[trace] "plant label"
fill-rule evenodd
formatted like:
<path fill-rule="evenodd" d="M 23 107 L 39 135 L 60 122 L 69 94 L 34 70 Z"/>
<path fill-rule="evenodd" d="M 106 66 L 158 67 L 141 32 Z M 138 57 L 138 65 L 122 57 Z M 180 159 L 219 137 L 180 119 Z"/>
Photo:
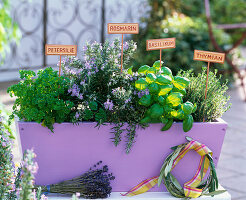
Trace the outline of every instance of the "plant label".
<path fill-rule="evenodd" d="M 77 45 L 54 45 L 46 44 L 45 47 L 45 55 L 61 55 L 59 56 L 65 55 L 76 56 L 77 54 Z"/>
<path fill-rule="evenodd" d="M 196 60 L 208 62 L 219 63 L 223 64 L 225 59 L 225 53 L 212 52 L 208 51 L 194 50 L 194 58 L 192 59 Z"/>
<path fill-rule="evenodd" d="M 139 32 L 139 24 L 137 23 L 108 23 L 108 34 L 138 34 Z"/>
<path fill-rule="evenodd" d="M 176 44 L 175 42 L 175 38 L 165 38 L 163 39 L 155 39 L 147 40 L 146 43 L 146 49 L 147 51 L 152 50 L 158 50 L 162 49 L 175 48 Z"/>

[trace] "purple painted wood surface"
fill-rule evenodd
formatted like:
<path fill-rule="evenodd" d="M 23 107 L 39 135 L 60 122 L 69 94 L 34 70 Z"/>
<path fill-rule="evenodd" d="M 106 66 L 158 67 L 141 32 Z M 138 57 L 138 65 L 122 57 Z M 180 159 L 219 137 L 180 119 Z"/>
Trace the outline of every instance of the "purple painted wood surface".
<path fill-rule="evenodd" d="M 111 125 L 103 126 L 99 129 L 95 127 L 96 123 L 81 123 L 75 126 L 71 123 L 55 124 L 54 133 L 37 123 L 31 122 L 18 122 L 20 138 L 22 145 L 22 150 L 33 148 L 38 157 L 36 159 L 39 166 L 39 170 L 36 176 L 36 184 L 41 185 L 45 185 L 55 183 L 72 178 L 81 174 L 86 171 L 97 162 L 101 160 L 109 166 L 110 171 L 114 174 L 116 178 L 112 185 L 114 192 L 118 192 L 127 191 L 142 181 L 148 178 L 159 175 L 159 171 L 164 160 L 171 151 L 171 147 L 178 145 L 185 142 L 185 136 L 189 136 L 196 140 L 207 145 L 213 152 L 213 157 L 216 164 L 217 164 L 220 154 L 226 130 L 227 124 L 219 118 L 218 122 L 202 123 L 194 123 L 193 128 L 188 133 L 184 133 L 182 129 L 182 123 L 174 123 L 171 129 L 165 132 L 160 132 L 162 124 L 151 124 L 147 129 L 138 129 L 137 134 L 136 141 L 130 153 L 125 155 L 125 140 L 124 136 L 118 147 L 114 146 L 111 139 L 113 135 L 110 130 Z M 193 177 L 197 169 L 200 157 L 196 152 L 190 151 L 179 163 L 173 171 L 173 173 L 179 181 L 182 184 Z M 156 187 L 150 191 L 165 191 L 164 186 L 160 187 Z"/>

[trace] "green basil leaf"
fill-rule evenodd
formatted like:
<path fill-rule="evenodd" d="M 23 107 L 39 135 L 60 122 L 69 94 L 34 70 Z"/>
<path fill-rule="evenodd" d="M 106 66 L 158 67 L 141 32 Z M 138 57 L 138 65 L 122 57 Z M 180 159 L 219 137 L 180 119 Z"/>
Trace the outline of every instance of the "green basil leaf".
<path fill-rule="evenodd" d="M 175 75 L 173 82 L 174 85 L 177 89 L 182 90 L 184 89 L 189 85 L 190 81 L 190 80 L 184 77 L 176 76 Z"/>
<path fill-rule="evenodd" d="M 127 73 L 130 75 L 134 74 L 133 73 L 132 68 L 133 70 L 133 66 L 132 65 L 129 69 L 128 67 Z"/>
<path fill-rule="evenodd" d="M 182 96 L 184 96 L 180 93 L 178 92 L 173 92 L 171 93 L 167 96 L 166 101 L 167 105 L 172 106 L 170 107 L 175 107 L 179 105 L 180 103 L 181 105 L 182 100 Z"/>
<path fill-rule="evenodd" d="M 161 67 L 161 74 L 168 75 L 168 76 L 172 76 L 172 71 L 167 67 Z"/>
<path fill-rule="evenodd" d="M 194 107 L 192 111 L 193 114 L 197 109 L 197 104 L 195 102 Z"/>
<path fill-rule="evenodd" d="M 159 70 L 160 68 L 160 61 L 158 60 L 159 61 L 155 61 L 152 67 L 154 67 L 154 68 Z M 161 61 L 161 65 L 165 62 Z"/>
<path fill-rule="evenodd" d="M 151 73 L 156 74 L 157 70 L 153 67 L 150 67 L 147 72 L 147 74 Z"/>
<path fill-rule="evenodd" d="M 140 123 L 145 124 L 150 123 L 151 122 L 151 118 L 148 116 L 147 116 L 141 120 Z"/>
<path fill-rule="evenodd" d="M 173 123 L 173 119 L 169 119 L 168 121 L 161 130 L 161 131 L 165 131 L 169 129 L 170 129 Z"/>
<path fill-rule="evenodd" d="M 158 95 L 160 96 L 168 94 L 173 88 L 173 85 L 160 85 L 160 90 Z"/>
<path fill-rule="evenodd" d="M 170 77 L 171 76 L 163 75 L 158 75 L 156 81 L 158 84 L 162 85 L 166 85 L 171 84 L 172 80 Z"/>
<path fill-rule="evenodd" d="M 163 106 L 165 113 L 171 112 L 172 110 L 172 108 L 170 106 L 166 105 Z"/>
<path fill-rule="evenodd" d="M 187 132 L 192 128 L 193 124 L 193 119 L 192 115 L 189 115 L 186 117 L 185 118 L 183 121 L 183 131 L 186 132 Z"/>
<path fill-rule="evenodd" d="M 158 93 L 159 89 L 159 88 L 158 84 L 154 83 L 151 83 L 148 87 L 150 93 Z"/>
<path fill-rule="evenodd" d="M 158 97 L 158 103 L 159 101 L 160 105 L 165 105 L 165 98 L 164 98 L 161 96 Z"/>
<path fill-rule="evenodd" d="M 176 118 L 180 120 L 183 120 L 185 115 L 184 116 L 184 112 L 181 108 L 179 109 L 178 109 Z"/>
<path fill-rule="evenodd" d="M 186 89 L 185 88 L 183 89 L 179 89 L 175 87 L 174 86 L 172 92 L 179 92 L 183 95 L 185 96 L 186 94 Z"/>
<path fill-rule="evenodd" d="M 140 98 L 139 103 L 141 105 L 146 106 L 146 107 L 151 105 L 152 101 L 152 97 L 149 93 L 149 95 L 145 95 Z"/>
<path fill-rule="evenodd" d="M 155 81 L 156 77 L 153 73 L 150 73 L 146 75 L 146 81 L 149 83 L 153 83 Z"/>
<path fill-rule="evenodd" d="M 192 112 L 194 107 L 192 103 L 188 101 L 186 102 L 181 105 L 181 109 L 183 110 L 186 115 L 190 115 Z"/>
<path fill-rule="evenodd" d="M 163 116 L 160 117 L 161 123 L 166 124 L 168 121 L 168 119 Z"/>
<path fill-rule="evenodd" d="M 164 112 L 163 107 L 158 104 L 153 104 L 150 109 L 151 109 L 150 116 L 151 118 L 156 119 L 162 116 L 163 112 Z"/>
<path fill-rule="evenodd" d="M 142 66 L 138 69 L 138 73 L 142 74 L 146 74 L 147 72 L 150 67 L 148 65 L 144 65 Z"/>
<path fill-rule="evenodd" d="M 147 81 L 143 78 L 141 78 L 135 82 L 135 86 L 138 90 L 142 90 L 146 89 L 148 85 Z"/>
<path fill-rule="evenodd" d="M 170 113 L 170 114 L 172 118 L 176 118 L 178 115 L 178 114 L 177 110 L 175 110 L 173 109 Z"/>

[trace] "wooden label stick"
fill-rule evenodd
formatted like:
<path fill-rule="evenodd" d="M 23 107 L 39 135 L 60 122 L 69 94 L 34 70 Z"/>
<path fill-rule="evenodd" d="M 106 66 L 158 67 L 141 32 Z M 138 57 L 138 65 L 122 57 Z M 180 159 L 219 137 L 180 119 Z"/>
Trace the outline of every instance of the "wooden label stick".
<path fill-rule="evenodd" d="M 156 39 L 146 40 L 146 49 L 147 51 L 154 50 L 160 50 L 160 68 L 161 70 L 161 65 L 162 49 L 164 49 L 175 48 L 176 44 L 175 42 L 175 38 L 166 38 L 162 39 Z"/>
<path fill-rule="evenodd" d="M 123 66 L 123 35 L 126 34 L 138 34 L 139 32 L 139 24 L 137 23 L 108 23 L 108 28 L 107 26 L 108 34 L 122 34 L 122 38 L 121 57 L 121 72 L 122 74 Z"/>
<path fill-rule="evenodd" d="M 61 56 L 60 54 L 60 58 L 59 69 L 59 78 L 61 75 Z"/>
<path fill-rule="evenodd" d="M 122 36 L 122 43 L 121 56 L 121 72 L 122 74 L 123 66 L 123 33 Z"/>
<path fill-rule="evenodd" d="M 61 56 L 65 55 L 76 56 L 77 54 L 77 45 L 56 45 L 46 44 L 45 47 L 45 55 L 58 55 L 60 56 L 59 71 L 59 78 L 61 75 Z"/>
<path fill-rule="evenodd" d="M 219 63 L 223 64 L 225 59 L 225 55 L 224 53 L 212 52 L 208 51 L 194 50 L 194 55 L 193 59 L 195 60 L 204 61 L 208 62 L 207 69 L 206 85 L 205 90 L 205 103 L 206 101 L 207 96 L 208 80 L 209 72 L 210 62 Z M 205 116 L 203 119 L 203 122 L 205 122 Z M 204 116 L 205 108 L 204 110 L 203 114 Z"/>

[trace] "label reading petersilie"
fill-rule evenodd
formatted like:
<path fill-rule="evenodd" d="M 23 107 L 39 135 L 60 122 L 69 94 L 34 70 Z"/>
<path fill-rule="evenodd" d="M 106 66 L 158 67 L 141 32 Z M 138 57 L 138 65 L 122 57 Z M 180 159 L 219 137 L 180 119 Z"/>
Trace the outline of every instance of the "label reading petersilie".
<path fill-rule="evenodd" d="M 155 50 L 162 49 L 175 48 L 175 38 L 167 38 L 163 39 L 155 39 L 147 40 L 146 43 L 146 49 L 149 50 Z"/>
<path fill-rule="evenodd" d="M 225 55 L 224 53 L 212 52 L 208 51 L 194 50 L 194 58 L 192 59 L 196 60 L 208 62 L 220 63 L 223 64 L 225 59 Z"/>
<path fill-rule="evenodd" d="M 108 23 L 108 34 L 138 34 L 139 32 L 139 24 L 137 23 Z"/>
<path fill-rule="evenodd" d="M 76 56 L 77 54 L 77 45 L 54 45 L 46 44 L 45 47 L 45 54 L 48 55 L 65 55 Z"/>

